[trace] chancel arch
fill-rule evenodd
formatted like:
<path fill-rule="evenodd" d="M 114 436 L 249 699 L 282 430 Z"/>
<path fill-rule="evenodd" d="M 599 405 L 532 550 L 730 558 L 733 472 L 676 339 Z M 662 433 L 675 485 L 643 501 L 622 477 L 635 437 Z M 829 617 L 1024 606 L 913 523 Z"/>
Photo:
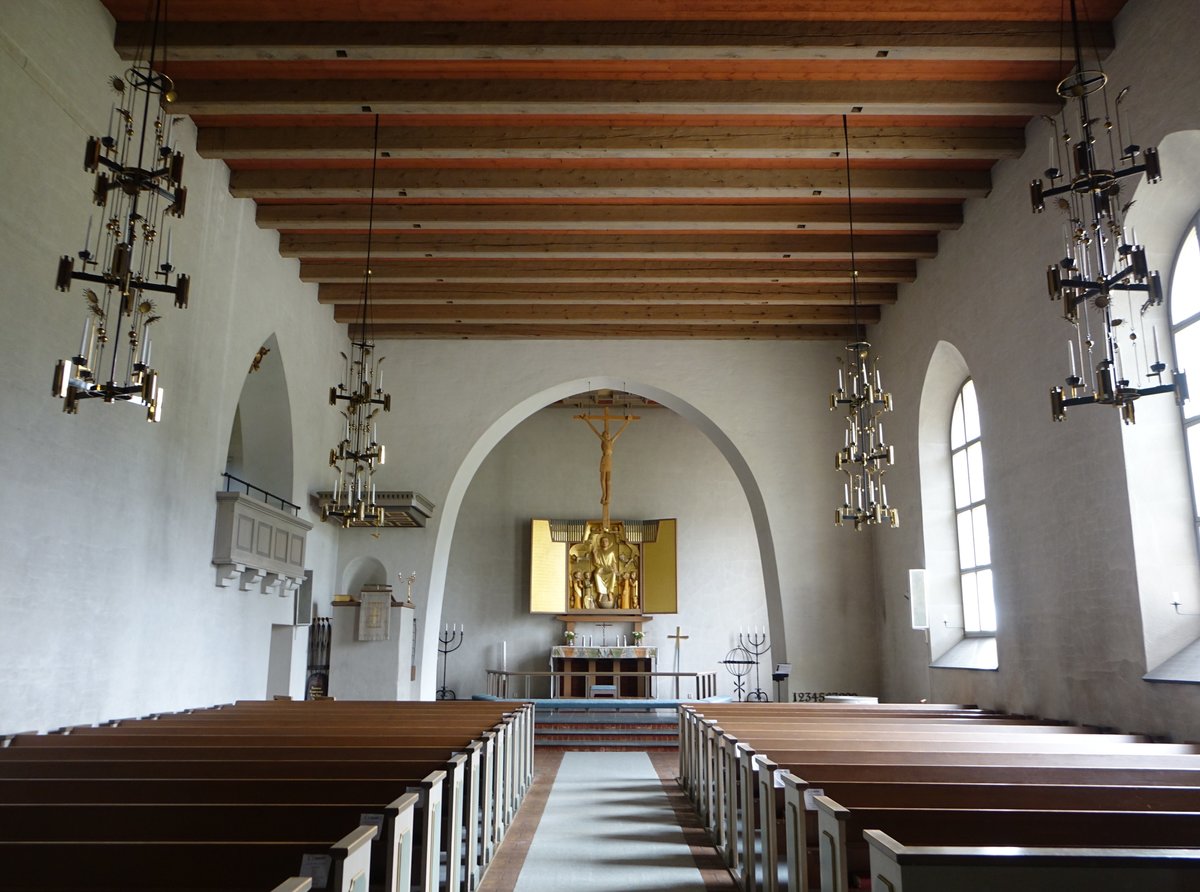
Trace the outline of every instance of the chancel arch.
<path fill-rule="evenodd" d="M 782 606 L 775 550 L 763 495 L 746 457 L 712 419 L 676 394 L 646 383 L 608 376 L 592 376 L 585 379 L 568 380 L 531 394 L 500 415 L 479 437 L 456 470 L 443 505 L 433 553 L 429 588 L 428 621 L 422 631 L 421 693 L 424 698 L 433 694 L 437 653 L 437 630 L 443 626 L 435 620 L 442 616 L 452 544 L 469 487 L 485 461 L 501 441 L 532 416 L 561 399 L 590 390 L 609 389 L 623 391 L 652 400 L 681 417 L 710 441 L 727 463 L 745 497 L 757 547 L 767 619 L 775 649 L 770 658 L 777 663 L 786 660 Z M 597 494 L 596 469 L 591 462 L 579 472 L 585 476 L 589 500 Z M 614 480 L 614 516 L 621 514 L 621 480 L 619 471 Z M 589 456 L 594 449 L 594 438 L 582 427 L 578 436 L 585 437 Z M 663 668 L 669 668 L 671 655 L 663 654 Z M 551 625 L 547 625 L 546 644 L 552 639 Z M 562 424 L 577 424 L 566 415 Z M 669 617 L 663 617 L 663 635 Z M 591 509 L 599 517 L 597 506 Z"/>

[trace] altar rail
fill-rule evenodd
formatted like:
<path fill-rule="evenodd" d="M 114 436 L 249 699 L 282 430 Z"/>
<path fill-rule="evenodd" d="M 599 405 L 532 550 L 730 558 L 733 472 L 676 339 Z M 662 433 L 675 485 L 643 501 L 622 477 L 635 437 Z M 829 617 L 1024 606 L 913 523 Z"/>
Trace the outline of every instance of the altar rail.
<path fill-rule="evenodd" d="M 487 690 L 489 695 L 503 699 L 518 697 L 531 699 L 531 680 L 535 678 L 546 678 L 551 680 L 551 693 L 562 688 L 561 679 L 576 677 L 585 679 L 586 697 L 592 698 L 596 678 L 612 679 L 616 689 L 620 690 L 620 678 L 647 678 L 649 695 L 646 699 L 655 699 L 654 680 L 660 678 L 674 679 L 674 699 L 680 699 L 680 680 L 692 680 L 690 687 L 692 696 L 685 698 L 699 700 L 716 695 L 716 672 L 620 671 L 615 668 L 608 670 L 591 672 L 587 671 L 521 671 L 487 670 Z M 520 679 L 524 679 L 523 692 L 518 695 L 512 692 L 520 686 Z"/>

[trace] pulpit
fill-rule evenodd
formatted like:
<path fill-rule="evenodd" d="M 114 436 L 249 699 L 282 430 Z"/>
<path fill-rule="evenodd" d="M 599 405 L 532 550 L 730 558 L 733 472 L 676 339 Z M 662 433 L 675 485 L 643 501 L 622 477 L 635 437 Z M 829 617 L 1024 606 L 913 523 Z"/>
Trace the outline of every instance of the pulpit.
<path fill-rule="evenodd" d="M 650 677 L 636 673 L 652 672 L 656 670 L 657 646 L 618 646 L 608 647 L 556 646 L 551 649 L 551 669 L 555 672 L 566 672 L 575 674 L 552 678 L 551 697 L 568 698 L 591 698 L 595 686 L 612 686 L 611 692 L 621 698 L 648 698 L 653 696 L 653 686 Z"/>

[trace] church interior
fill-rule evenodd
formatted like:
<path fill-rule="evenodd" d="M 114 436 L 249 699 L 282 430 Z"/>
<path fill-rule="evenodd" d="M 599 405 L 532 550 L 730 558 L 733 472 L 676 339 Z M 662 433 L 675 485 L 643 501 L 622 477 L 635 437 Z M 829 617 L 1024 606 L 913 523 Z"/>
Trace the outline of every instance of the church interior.
<path fill-rule="evenodd" d="M 55 291 L 54 265 L 95 243 L 103 221 L 79 157 L 88 138 L 112 132 L 113 82 L 146 46 L 147 4 L 133 0 L 13 0 L 0 5 L 4 302 L 18 317 L 1 328 L 5 564 L 0 633 L 9 679 L 0 689 L 0 731 L 10 734 L 308 691 L 310 619 L 336 615 L 335 597 L 390 584 L 404 607 L 412 653 L 403 655 L 404 697 L 484 694 L 490 670 L 542 673 L 565 628 L 552 612 L 531 612 L 531 520 L 599 518 L 596 435 L 574 416 L 609 410 L 630 422 L 610 453 L 612 518 L 676 520 L 676 607 L 643 625 L 661 670 L 715 674 L 717 694 L 738 697 L 725 659 L 748 633 L 766 637 L 763 668 L 791 665 L 771 700 L 844 692 L 895 702 L 955 703 L 1184 741 L 1200 735 L 1200 561 L 1197 550 L 1195 397 L 1181 409 L 1169 392 L 1137 399 L 1135 424 L 1110 405 L 1071 405 L 1056 422 L 1048 394 L 1084 356 L 1045 279 L 1063 252 L 1065 217 L 1052 199 L 1040 215 L 1030 209 L 1030 183 L 1056 165 L 1057 82 L 1072 68 L 1059 2 L 929 3 L 640 3 L 343 3 L 170 0 L 164 49 L 174 86 L 170 151 L 186 157 L 187 214 L 167 219 L 167 263 L 190 278 L 185 310 L 160 293 L 152 335 L 162 420 L 148 424 L 140 406 L 83 399 L 71 415 L 49 386 L 57 359 L 72 356 L 87 314 L 86 281 Z M 1200 207 L 1200 23 L 1192 0 L 1092 0 L 1083 31 L 1122 102 L 1122 139 L 1158 149 L 1162 183 L 1142 174 L 1122 183 L 1122 213 L 1164 286 L 1161 304 L 1118 298 L 1127 363 L 1148 367 L 1151 338 L 1169 373 L 1200 356 L 1183 325 L 1200 276 L 1185 269 Z M 370 497 L 417 504 L 411 525 L 349 526 L 325 520 L 345 417 L 329 398 L 355 339 L 372 338 L 391 402 L 372 422 L 388 454 L 370 478 Z M 892 407 L 882 417 L 893 453 L 879 523 L 833 523 L 853 499 L 836 464 L 847 420 L 829 404 L 847 348 L 864 330 Z M 305 542 L 295 575 L 216 555 L 228 474 L 280 499 Z M 372 323 L 360 324 L 365 245 L 373 239 Z M 971 455 L 975 496 L 954 494 L 958 452 Z M 579 635 L 629 640 L 629 624 L 596 628 L 579 615 Z M 462 644 L 442 661 L 440 635 L 459 630 Z M 963 558 L 960 539 L 974 530 L 976 554 Z"/>

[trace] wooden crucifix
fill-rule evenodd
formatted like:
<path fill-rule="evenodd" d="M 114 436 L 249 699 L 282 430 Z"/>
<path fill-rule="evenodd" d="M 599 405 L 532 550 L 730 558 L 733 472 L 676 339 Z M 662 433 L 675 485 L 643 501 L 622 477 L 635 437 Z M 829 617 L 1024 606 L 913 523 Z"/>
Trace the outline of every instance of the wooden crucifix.
<path fill-rule="evenodd" d="M 679 678 L 681 655 L 681 641 L 691 637 L 682 634 L 681 627 L 677 625 L 675 634 L 666 637 L 675 641 L 674 662 L 674 668 L 675 676 L 674 680 L 675 698 L 679 699 Z"/>
<path fill-rule="evenodd" d="M 573 417 L 577 420 L 583 420 L 600 440 L 601 452 L 600 473 L 602 520 L 604 529 L 608 529 L 610 524 L 610 515 L 609 508 L 611 492 L 611 482 L 613 447 L 616 441 L 630 423 L 640 419 L 640 416 L 628 415 L 619 416 L 611 415 L 606 405 L 601 416 L 582 414 Z M 623 424 L 613 434 L 610 430 L 610 422 L 621 420 Z M 604 426 L 600 430 L 592 421 L 601 421 Z"/>

